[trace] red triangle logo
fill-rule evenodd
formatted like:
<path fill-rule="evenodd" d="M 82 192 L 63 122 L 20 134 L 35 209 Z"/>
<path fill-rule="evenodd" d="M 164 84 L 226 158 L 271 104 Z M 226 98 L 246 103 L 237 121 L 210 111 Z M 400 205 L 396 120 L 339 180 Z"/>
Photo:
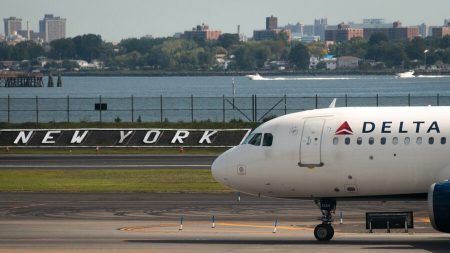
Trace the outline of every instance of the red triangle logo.
<path fill-rule="evenodd" d="M 352 135 L 353 133 L 353 132 L 347 121 L 345 121 L 345 122 L 341 124 L 337 130 L 336 129 L 335 135 Z"/>

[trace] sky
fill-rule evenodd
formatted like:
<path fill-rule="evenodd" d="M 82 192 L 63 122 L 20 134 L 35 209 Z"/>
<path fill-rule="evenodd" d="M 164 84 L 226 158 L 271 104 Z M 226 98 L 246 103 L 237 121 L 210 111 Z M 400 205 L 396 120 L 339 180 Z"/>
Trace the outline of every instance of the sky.
<path fill-rule="evenodd" d="M 254 29 L 265 29 L 265 17 L 272 15 L 278 17 L 279 27 L 291 23 L 312 24 L 315 18 L 328 17 L 328 24 L 333 25 L 343 22 L 353 21 L 360 24 L 363 18 L 384 18 L 388 23 L 399 19 L 405 25 L 417 25 L 424 22 L 430 25 L 442 25 L 445 19 L 450 17 L 450 0 L 302 0 L 125 0 L 0 0 L 0 18 L 15 16 L 23 19 L 23 29 L 26 29 L 26 21 L 29 21 L 30 29 L 38 31 L 38 22 L 47 12 L 67 19 L 66 34 L 70 37 L 89 33 L 100 34 L 104 40 L 117 42 L 124 38 L 139 37 L 150 35 L 157 37 L 171 36 L 175 33 L 191 29 L 198 24 L 205 23 L 209 25 L 211 29 L 225 32 L 236 33 L 238 23 L 243 33 L 250 37 Z M 0 33 L 5 33 L 1 28 Z"/>

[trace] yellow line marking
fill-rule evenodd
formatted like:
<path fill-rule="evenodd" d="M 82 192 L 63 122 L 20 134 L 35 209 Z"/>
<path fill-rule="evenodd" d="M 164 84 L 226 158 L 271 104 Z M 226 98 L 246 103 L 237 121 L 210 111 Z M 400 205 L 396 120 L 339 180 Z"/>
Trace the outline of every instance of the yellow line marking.
<path fill-rule="evenodd" d="M 217 225 L 235 227 L 242 227 L 261 228 L 274 228 L 273 226 L 261 225 L 242 224 L 234 223 L 216 223 Z M 295 231 L 303 231 L 307 230 L 310 231 L 314 230 L 313 228 L 299 227 L 278 226 L 277 226 L 277 229 L 281 229 Z"/>
<path fill-rule="evenodd" d="M 430 223 L 430 218 L 428 217 L 416 217 L 416 221 L 428 223 Z"/>
<path fill-rule="evenodd" d="M 148 229 L 161 228 L 174 227 L 178 227 L 178 224 L 160 224 L 158 225 L 141 226 L 131 227 L 126 227 L 118 228 L 119 231 L 134 232 L 142 232 Z M 273 226 L 265 225 L 246 224 L 232 223 L 216 223 L 216 230 L 221 228 L 219 226 L 226 227 L 232 227 L 236 228 L 239 227 L 252 228 L 267 229 L 272 232 Z M 281 226 L 277 226 L 277 230 L 300 231 L 313 231 L 313 228 L 299 227 Z M 262 234 L 268 232 L 258 231 L 253 231 L 233 230 L 222 230 L 219 232 L 234 233 L 249 233 Z M 210 230 L 211 232 L 215 230 Z"/>
<path fill-rule="evenodd" d="M 173 224 L 159 224 L 157 225 L 142 226 L 130 227 L 126 227 L 118 228 L 119 231 L 139 231 L 147 229 L 155 228 L 170 227 L 176 227 L 179 225 Z"/>

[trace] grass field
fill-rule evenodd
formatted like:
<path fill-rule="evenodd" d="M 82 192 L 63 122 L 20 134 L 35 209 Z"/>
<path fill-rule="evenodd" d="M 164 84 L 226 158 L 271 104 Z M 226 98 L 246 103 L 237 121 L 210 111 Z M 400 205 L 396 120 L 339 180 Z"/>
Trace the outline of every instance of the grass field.
<path fill-rule="evenodd" d="M 0 171 L 0 192 L 203 192 L 207 193 L 216 192 L 228 192 L 230 190 L 217 183 L 212 177 L 209 169 L 189 169 L 179 168 L 177 169 L 161 169 L 141 170 L 137 169 L 103 170 L 43 170 L 39 169 L 3 170 Z"/>

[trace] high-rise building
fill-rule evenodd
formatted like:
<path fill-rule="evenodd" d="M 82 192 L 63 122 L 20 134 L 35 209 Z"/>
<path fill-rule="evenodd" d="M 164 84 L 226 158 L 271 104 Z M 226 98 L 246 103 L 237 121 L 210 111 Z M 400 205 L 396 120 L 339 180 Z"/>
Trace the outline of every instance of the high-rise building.
<path fill-rule="evenodd" d="M 5 37 L 7 37 L 14 34 L 14 32 L 18 32 L 18 31 L 22 30 L 22 19 L 14 17 L 4 18 L 4 29 Z"/>
<path fill-rule="evenodd" d="M 272 14 L 270 17 L 266 17 L 266 30 L 273 30 L 278 28 L 278 20 L 276 16 L 275 18 Z"/>
<path fill-rule="evenodd" d="M 56 17 L 52 14 L 46 14 L 43 19 L 39 21 L 39 29 L 44 42 L 50 42 L 57 39 L 61 39 L 66 37 L 66 19 L 64 18 Z"/>
<path fill-rule="evenodd" d="M 372 35 L 377 33 L 381 33 L 385 35 L 390 40 L 410 40 L 416 37 L 420 36 L 419 29 L 419 27 L 403 27 L 401 22 L 399 21 L 394 21 L 392 27 L 390 28 L 365 28 L 364 31 L 364 39 L 369 40 Z"/>
<path fill-rule="evenodd" d="M 349 22 L 350 27 L 353 28 L 364 28 L 362 29 L 369 28 L 388 28 L 392 27 L 392 24 L 390 24 L 386 23 L 384 19 L 378 18 L 364 18 L 362 21 L 362 23 L 357 23 Z"/>
<path fill-rule="evenodd" d="M 440 27 L 433 27 L 432 30 L 432 37 L 437 38 L 442 38 L 450 35 L 450 26 L 444 26 Z"/>
<path fill-rule="evenodd" d="M 212 40 L 217 40 L 220 36 L 222 34 L 221 31 L 216 31 L 210 30 L 208 25 L 204 24 L 200 25 L 198 25 L 191 30 L 189 31 L 185 31 L 181 37 L 181 38 L 189 40 L 195 39 Z"/>
<path fill-rule="evenodd" d="M 327 25 L 327 20 L 326 18 L 322 18 L 320 19 L 315 19 L 314 22 L 314 35 L 319 36 L 320 36 L 321 40 L 323 41 L 325 38 L 325 29 L 326 31 L 328 24 Z"/>
<path fill-rule="evenodd" d="M 279 29 L 278 26 L 278 22 L 277 17 L 272 16 L 268 17 L 266 17 L 266 29 L 264 30 L 254 30 L 253 33 L 253 39 L 257 41 L 266 40 L 271 40 L 276 39 L 279 34 L 280 36 L 280 33 L 284 33 L 284 35 L 288 38 L 286 38 L 289 42 L 292 38 L 290 29 Z"/>
<path fill-rule="evenodd" d="M 289 29 L 291 31 L 292 35 L 297 36 L 302 36 L 304 32 L 304 25 L 299 22 L 295 23 L 297 24 L 289 24 L 285 26 L 284 25 L 284 29 Z"/>
<path fill-rule="evenodd" d="M 385 24 L 385 20 L 381 18 L 364 18 L 363 20 L 363 24 L 369 26 L 376 25 L 374 26 L 378 25 L 382 25 Z"/>
<path fill-rule="evenodd" d="M 428 25 L 424 24 L 426 23 L 421 23 L 423 24 L 419 25 L 419 32 L 420 36 L 424 38 L 428 37 Z"/>
<path fill-rule="evenodd" d="M 342 23 L 338 25 L 338 29 L 334 30 L 326 30 L 325 33 L 325 41 L 343 42 L 358 37 L 362 38 L 363 36 L 363 29 L 361 28 L 352 28 L 347 24 Z"/>

